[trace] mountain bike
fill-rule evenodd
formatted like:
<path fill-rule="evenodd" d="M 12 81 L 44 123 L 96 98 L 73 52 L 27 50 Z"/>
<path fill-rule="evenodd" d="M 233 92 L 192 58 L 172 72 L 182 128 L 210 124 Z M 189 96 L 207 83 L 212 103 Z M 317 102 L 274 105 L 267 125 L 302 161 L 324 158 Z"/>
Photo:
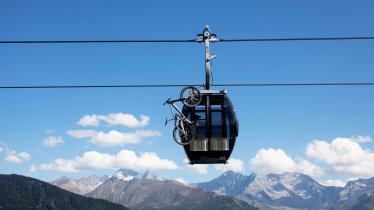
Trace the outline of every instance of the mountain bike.
<path fill-rule="evenodd" d="M 197 88 L 193 86 L 187 86 L 183 88 L 180 94 L 180 98 L 175 100 L 171 100 L 171 98 L 167 99 L 164 104 L 169 104 L 171 112 L 173 117 L 170 120 L 166 119 L 165 126 L 168 122 L 172 121 L 174 122 L 173 137 L 174 141 L 178 144 L 183 145 L 189 145 L 196 136 L 196 123 L 187 118 L 179 108 L 174 104 L 177 102 L 182 102 L 185 106 L 190 107 L 194 107 L 201 103 L 202 97 L 201 92 Z"/>

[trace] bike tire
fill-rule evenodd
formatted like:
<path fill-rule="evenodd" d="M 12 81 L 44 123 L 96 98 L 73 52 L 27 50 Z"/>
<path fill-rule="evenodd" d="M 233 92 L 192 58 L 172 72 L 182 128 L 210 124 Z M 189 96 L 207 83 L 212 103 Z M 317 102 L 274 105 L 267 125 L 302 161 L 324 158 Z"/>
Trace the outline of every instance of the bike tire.
<path fill-rule="evenodd" d="M 191 137 L 185 137 L 181 136 L 180 132 L 178 128 L 179 127 L 174 127 L 173 132 L 173 138 L 176 143 L 180 145 L 187 145 L 191 143 L 192 139 Z"/>
<path fill-rule="evenodd" d="M 200 90 L 193 86 L 186 86 L 181 90 L 180 97 L 182 100 L 183 104 L 189 107 L 194 107 L 200 104 L 201 100 L 202 100 L 202 96 Z M 187 98 L 184 96 L 186 92 L 186 91 L 190 91 Z M 192 94 L 192 98 L 191 96 Z"/>

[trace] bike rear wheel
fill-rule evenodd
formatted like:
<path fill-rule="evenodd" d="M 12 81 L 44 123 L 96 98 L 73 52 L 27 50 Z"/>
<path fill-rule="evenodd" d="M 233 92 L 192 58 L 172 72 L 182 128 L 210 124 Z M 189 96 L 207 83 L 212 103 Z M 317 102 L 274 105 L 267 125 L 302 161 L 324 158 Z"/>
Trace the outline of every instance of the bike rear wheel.
<path fill-rule="evenodd" d="M 180 94 L 180 98 L 182 99 L 183 104 L 189 107 L 194 107 L 200 104 L 202 97 L 201 93 L 196 87 L 192 86 L 187 86 L 183 88 Z"/>
<path fill-rule="evenodd" d="M 183 132 L 177 127 L 175 127 L 173 131 L 173 138 L 176 143 L 180 145 L 186 145 L 190 144 L 193 138 L 192 137 L 188 131 Z"/>

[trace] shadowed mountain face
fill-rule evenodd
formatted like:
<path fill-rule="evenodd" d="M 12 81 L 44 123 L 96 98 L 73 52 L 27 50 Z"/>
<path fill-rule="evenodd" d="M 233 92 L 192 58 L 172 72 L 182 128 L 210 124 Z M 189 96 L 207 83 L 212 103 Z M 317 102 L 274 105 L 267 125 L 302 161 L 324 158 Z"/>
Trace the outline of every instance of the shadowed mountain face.
<path fill-rule="evenodd" d="M 115 204 L 105 200 L 89 198 L 66 191 L 48 183 L 35 179 L 18 175 L 0 175 L 0 209 L 69 209 L 92 210 L 112 209 L 115 210 L 126 210 L 127 208 L 121 205 Z"/>
<path fill-rule="evenodd" d="M 175 181 L 169 180 L 162 181 L 163 179 L 154 174 L 150 175 L 149 172 L 143 175 L 138 175 L 128 170 L 117 173 L 93 191 L 87 194 L 87 196 L 106 199 L 113 202 L 128 206 L 133 209 L 255 209 L 247 203 L 235 198 L 227 196 L 221 196 L 205 190 L 196 188 L 192 188 Z M 129 179 L 130 174 L 135 178 Z"/>
<path fill-rule="evenodd" d="M 335 204 L 334 209 L 361 209 L 359 210 L 369 209 L 374 210 L 374 178 L 369 178 L 371 179 L 361 179 L 354 181 L 352 181 L 348 182 L 346 186 L 341 190 L 339 194 L 340 198 L 336 205 Z"/>

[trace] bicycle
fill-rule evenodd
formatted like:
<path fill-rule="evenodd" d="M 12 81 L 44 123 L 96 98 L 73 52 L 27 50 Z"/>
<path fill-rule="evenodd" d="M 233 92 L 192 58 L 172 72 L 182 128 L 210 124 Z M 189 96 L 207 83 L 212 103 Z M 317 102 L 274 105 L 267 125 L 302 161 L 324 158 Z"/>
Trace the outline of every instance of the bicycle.
<path fill-rule="evenodd" d="M 187 86 L 183 88 L 180 94 L 180 98 L 175 100 L 171 100 L 171 98 L 167 99 L 163 105 L 168 104 L 170 105 L 170 108 L 173 118 L 169 120 L 167 118 L 165 124 L 166 126 L 169 121 L 174 121 L 173 138 L 176 143 L 182 145 L 189 145 L 196 136 L 196 123 L 188 119 L 183 113 L 175 104 L 177 102 L 181 102 L 185 105 L 189 107 L 194 107 L 201 103 L 202 97 L 201 92 L 197 88 L 193 86 Z M 177 113 L 173 111 L 176 109 Z"/>

